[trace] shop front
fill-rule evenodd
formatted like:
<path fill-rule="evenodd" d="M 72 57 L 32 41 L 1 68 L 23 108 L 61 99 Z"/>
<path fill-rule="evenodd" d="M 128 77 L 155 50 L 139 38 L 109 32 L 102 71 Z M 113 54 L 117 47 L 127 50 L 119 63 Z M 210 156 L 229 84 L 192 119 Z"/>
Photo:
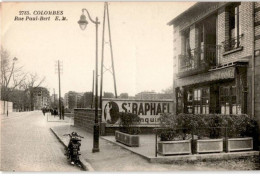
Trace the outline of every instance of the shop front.
<path fill-rule="evenodd" d="M 219 68 L 213 69 L 206 73 L 195 75 L 189 77 L 181 78 L 177 79 L 175 85 L 178 87 L 175 87 L 176 99 L 176 113 L 197 114 L 241 114 L 247 113 L 247 69 L 246 65 L 242 64 L 235 64 L 230 66 Z"/>

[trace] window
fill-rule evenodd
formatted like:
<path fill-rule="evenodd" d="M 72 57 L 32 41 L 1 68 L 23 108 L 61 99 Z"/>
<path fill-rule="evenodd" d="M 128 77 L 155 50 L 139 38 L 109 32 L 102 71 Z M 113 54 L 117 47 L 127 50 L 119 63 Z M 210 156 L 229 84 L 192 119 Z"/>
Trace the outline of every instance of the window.
<path fill-rule="evenodd" d="M 222 86 L 221 85 L 219 94 L 221 110 L 221 114 L 241 114 L 241 109 L 240 94 L 239 94 L 236 86 Z"/>
<path fill-rule="evenodd" d="M 202 101 L 202 114 L 209 114 L 209 96 L 210 98 L 209 88 L 203 88 L 202 91 L 202 99 L 201 97 Z"/>
<path fill-rule="evenodd" d="M 199 89 L 194 89 L 194 114 L 200 114 L 200 108 L 201 94 L 201 90 Z"/>
<path fill-rule="evenodd" d="M 209 92 L 209 88 L 207 87 L 203 88 L 194 89 L 194 114 L 209 114 L 209 96 L 210 96 Z"/>
<path fill-rule="evenodd" d="M 220 99 L 220 104 L 221 110 L 221 114 L 230 114 L 230 110 L 229 99 L 229 87 L 220 87 L 220 93 L 219 91 Z"/>
<path fill-rule="evenodd" d="M 202 24 L 198 27 L 199 33 L 199 40 L 200 54 L 200 60 L 203 61 L 204 59 L 204 24 Z"/>
<path fill-rule="evenodd" d="M 191 114 L 209 114 L 210 91 L 209 87 L 203 87 L 201 88 L 191 89 L 187 89 L 185 92 L 184 107 L 185 105 L 184 113 Z M 179 107 L 180 105 L 177 99 L 177 103 Z M 180 108 L 179 109 L 180 111 Z"/>
<path fill-rule="evenodd" d="M 190 33 L 189 35 L 190 31 L 188 30 L 184 32 L 184 54 L 186 55 L 190 55 L 190 49 L 191 51 L 190 46 Z"/>
<path fill-rule="evenodd" d="M 240 9 L 241 11 L 240 4 L 242 3 L 235 3 L 228 7 L 227 6 L 228 15 L 229 25 L 228 36 L 228 40 L 224 42 L 224 45 L 225 51 L 229 51 L 240 47 L 241 45 L 241 34 L 240 19 Z"/>
<path fill-rule="evenodd" d="M 187 113 L 192 114 L 193 112 L 193 95 L 191 90 L 190 89 L 187 93 L 187 103 L 186 101 L 187 107 Z"/>
<path fill-rule="evenodd" d="M 180 89 L 176 89 L 177 104 L 177 113 L 182 113 L 183 102 L 182 101 L 183 95 L 181 90 Z"/>
<path fill-rule="evenodd" d="M 194 60 L 193 62 L 194 54 L 194 50 L 191 49 L 190 44 L 190 29 L 186 29 L 188 30 L 183 31 L 182 36 L 182 51 L 183 57 L 180 64 L 180 68 L 189 69 L 194 68 Z"/>

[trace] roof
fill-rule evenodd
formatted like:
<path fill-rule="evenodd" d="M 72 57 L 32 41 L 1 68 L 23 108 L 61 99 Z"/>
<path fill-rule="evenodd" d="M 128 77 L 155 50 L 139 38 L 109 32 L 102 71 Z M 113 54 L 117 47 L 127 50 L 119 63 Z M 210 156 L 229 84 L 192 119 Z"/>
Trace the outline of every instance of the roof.
<path fill-rule="evenodd" d="M 190 15 L 192 14 L 193 15 L 196 13 L 200 13 L 204 10 L 208 9 L 211 6 L 218 4 L 220 2 L 198 2 L 192 6 L 173 19 L 169 22 L 168 21 L 167 25 L 172 25 L 176 24 L 183 18 L 187 15 L 191 16 Z"/>

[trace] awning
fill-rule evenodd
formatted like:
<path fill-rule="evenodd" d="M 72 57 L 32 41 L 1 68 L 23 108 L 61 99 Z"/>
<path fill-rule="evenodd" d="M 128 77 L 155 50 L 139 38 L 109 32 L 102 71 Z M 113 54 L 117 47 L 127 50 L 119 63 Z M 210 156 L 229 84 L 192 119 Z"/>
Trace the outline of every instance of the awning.
<path fill-rule="evenodd" d="M 214 70 L 209 72 L 196 75 L 191 76 L 178 79 L 175 80 L 175 87 L 180 87 L 190 85 L 207 82 L 220 80 L 233 79 L 235 78 L 235 66 L 231 67 L 229 67 L 217 70 Z"/>

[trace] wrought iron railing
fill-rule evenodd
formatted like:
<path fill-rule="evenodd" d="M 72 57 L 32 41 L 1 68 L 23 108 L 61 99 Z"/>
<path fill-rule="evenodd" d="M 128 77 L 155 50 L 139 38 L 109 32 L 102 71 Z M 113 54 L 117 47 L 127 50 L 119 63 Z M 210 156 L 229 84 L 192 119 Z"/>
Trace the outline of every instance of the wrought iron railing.
<path fill-rule="evenodd" d="M 216 65 L 216 62 L 219 56 L 220 45 L 216 45 L 206 44 L 202 46 L 194 49 L 192 49 L 185 54 L 183 55 L 179 55 L 178 62 L 179 73 L 182 72 L 196 70 L 200 70 L 211 67 Z"/>
<path fill-rule="evenodd" d="M 223 42 L 224 52 L 230 51 L 238 48 L 241 47 L 241 39 L 243 35 L 239 35 L 233 38 L 231 38 Z"/>

